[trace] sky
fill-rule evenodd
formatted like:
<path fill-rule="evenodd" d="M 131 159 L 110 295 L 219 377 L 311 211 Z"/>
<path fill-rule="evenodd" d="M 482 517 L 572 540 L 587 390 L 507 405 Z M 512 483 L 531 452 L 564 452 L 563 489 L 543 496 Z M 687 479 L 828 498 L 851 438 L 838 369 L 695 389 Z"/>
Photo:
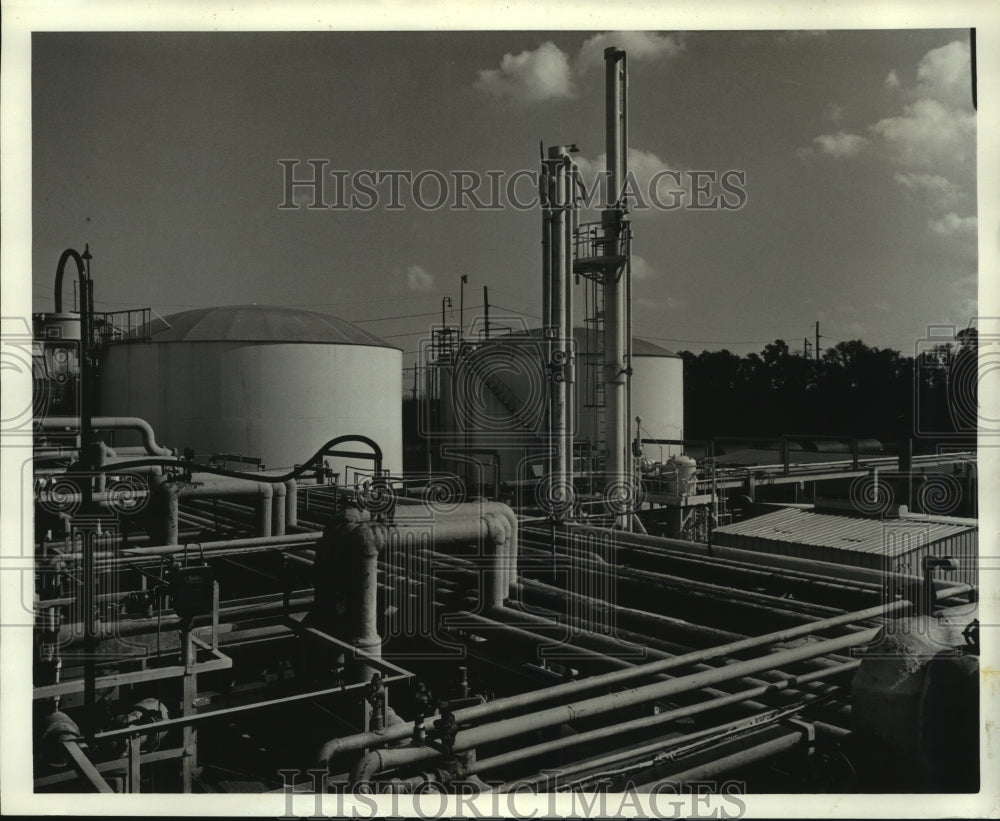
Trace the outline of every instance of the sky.
<path fill-rule="evenodd" d="M 192 307 L 247 303 L 299 306 L 352 320 L 405 350 L 405 365 L 450 296 L 449 322 L 457 322 L 463 274 L 467 323 L 482 304 L 482 286 L 488 286 L 492 321 L 515 312 L 537 326 L 541 309 L 541 215 L 537 207 L 466 208 L 418 208 L 403 177 L 397 210 L 384 183 L 372 208 L 308 208 L 314 192 L 300 186 L 283 209 L 288 159 L 297 180 L 312 176 L 309 160 L 324 160 L 324 203 L 337 200 L 334 172 L 426 172 L 419 199 L 433 206 L 441 173 L 453 197 L 456 172 L 480 174 L 479 199 L 490 204 L 489 171 L 505 184 L 519 171 L 537 172 L 540 145 L 575 144 L 586 179 L 604 164 L 604 46 L 624 47 L 629 59 L 629 163 L 646 208 L 633 207 L 633 332 L 672 350 L 754 352 L 778 337 L 799 351 L 819 321 L 823 348 L 851 338 L 911 353 L 931 325 L 966 326 L 977 311 L 976 113 L 971 100 L 969 29 L 741 31 L 217 32 L 35 33 L 32 40 L 32 308 L 51 311 L 55 267 L 62 249 L 90 244 L 97 310 L 151 307 L 163 316 Z M 514 193 L 521 202 L 532 199 L 532 184 L 523 174 Z M 669 211 L 647 200 L 651 179 L 661 202 L 682 204 Z M 725 173 L 742 198 L 719 187 Z M 682 198 L 667 196 L 678 179 Z"/>

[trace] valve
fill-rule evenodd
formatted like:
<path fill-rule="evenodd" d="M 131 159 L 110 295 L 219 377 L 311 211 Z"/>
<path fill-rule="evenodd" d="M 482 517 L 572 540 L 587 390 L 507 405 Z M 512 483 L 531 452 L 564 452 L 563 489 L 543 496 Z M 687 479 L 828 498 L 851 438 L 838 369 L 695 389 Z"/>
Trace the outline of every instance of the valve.
<path fill-rule="evenodd" d="M 413 696 L 417 709 L 417 715 L 414 721 L 413 740 L 413 744 L 418 745 L 423 744 L 426 734 L 424 723 L 425 718 L 433 712 L 434 704 L 431 691 L 426 686 L 422 680 L 416 681 L 415 691 Z"/>
<path fill-rule="evenodd" d="M 456 739 L 458 727 L 454 714 L 448 709 L 446 705 L 442 704 L 441 711 L 441 717 L 434 722 L 434 727 L 440 744 L 446 754 L 450 756 Z"/>
<path fill-rule="evenodd" d="M 372 709 L 370 723 L 370 730 L 376 732 L 384 730 L 385 726 L 385 708 L 386 704 L 384 684 L 379 673 L 374 673 L 370 682 L 366 690 L 366 699 Z"/>

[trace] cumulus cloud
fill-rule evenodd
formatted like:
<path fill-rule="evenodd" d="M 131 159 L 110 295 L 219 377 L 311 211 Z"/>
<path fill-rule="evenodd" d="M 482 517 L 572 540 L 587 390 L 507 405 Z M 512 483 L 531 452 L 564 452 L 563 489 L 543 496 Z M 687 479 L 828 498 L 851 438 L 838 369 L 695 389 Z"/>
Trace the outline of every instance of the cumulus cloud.
<path fill-rule="evenodd" d="M 864 136 L 843 132 L 818 136 L 814 141 L 824 153 L 838 157 L 847 157 L 857 155 L 867 140 L 871 149 L 880 151 L 901 169 L 896 181 L 912 190 L 931 190 L 936 186 L 950 195 L 955 195 L 947 182 L 954 179 L 960 187 L 972 182 L 974 174 L 976 117 L 971 105 L 970 57 L 968 43 L 957 40 L 944 46 L 930 50 L 917 63 L 915 84 L 904 88 L 896 69 L 889 71 L 882 83 L 889 89 L 899 89 L 903 110 L 894 116 L 885 117 L 868 126 Z M 797 155 L 803 159 L 815 152 L 813 148 L 798 149 Z M 823 114 L 830 120 L 830 105 Z"/>
<path fill-rule="evenodd" d="M 958 187 L 950 180 L 939 174 L 907 172 L 897 172 L 894 176 L 894 180 L 907 190 L 916 194 L 924 194 L 931 198 L 932 202 L 940 207 L 947 207 L 957 202 L 960 198 L 961 193 Z"/>
<path fill-rule="evenodd" d="M 929 221 L 928 226 L 932 232 L 941 236 L 975 236 L 977 228 L 977 217 L 973 216 L 961 217 L 953 212 L 949 212 L 940 218 Z"/>
<path fill-rule="evenodd" d="M 683 35 L 640 31 L 625 32 L 603 32 L 585 39 L 574 61 L 550 40 L 532 50 L 526 50 L 518 54 L 508 53 L 503 56 L 499 68 L 480 70 L 474 85 L 476 89 L 500 98 L 532 103 L 553 99 L 573 98 L 576 93 L 575 76 L 584 74 L 590 69 L 603 64 L 605 47 L 616 46 L 626 50 L 632 61 L 644 61 L 675 56 L 685 49 Z"/>
<path fill-rule="evenodd" d="M 674 170 L 670 164 L 653 152 L 630 147 L 628 151 L 628 176 L 623 183 L 626 193 L 638 198 L 647 206 L 653 205 L 650 201 L 651 191 L 663 203 L 672 203 L 684 190 L 685 179 L 680 177 L 680 185 L 672 177 L 656 176 L 659 172 Z M 594 208 L 600 208 L 605 200 L 604 188 L 606 181 L 604 174 L 606 169 L 606 153 L 602 153 L 592 160 L 580 154 L 575 159 L 580 168 L 581 175 L 588 190 L 597 182 L 600 186 L 600 197 L 593 197 Z M 636 199 L 631 199 L 633 205 L 637 204 Z M 642 210 L 634 212 L 638 215 Z"/>
<path fill-rule="evenodd" d="M 856 156 L 867 143 L 867 139 L 859 135 L 841 131 L 836 134 L 825 134 L 814 138 L 814 142 L 819 145 L 822 152 L 836 157 L 849 157 Z"/>
<path fill-rule="evenodd" d="M 949 105 L 971 107 L 971 68 L 970 51 L 968 43 L 961 41 L 954 41 L 947 45 L 930 51 L 918 62 L 916 96 L 923 98 L 930 98 L 938 100 Z"/>
<path fill-rule="evenodd" d="M 634 278 L 639 281 L 648 279 L 655 276 L 658 272 L 650 265 L 644 257 L 633 253 L 631 259 L 631 273 Z"/>
<path fill-rule="evenodd" d="M 604 32 L 593 36 L 586 40 L 579 51 L 578 60 L 581 70 L 604 64 L 604 48 L 615 46 L 626 51 L 630 60 L 645 60 L 677 56 L 685 47 L 683 39 L 679 34 L 663 34 L 645 31 L 620 31 L 618 32 Z"/>
<path fill-rule="evenodd" d="M 548 40 L 533 51 L 526 50 L 517 55 L 509 53 L 505 54 L 498 69 L 485 69 L 479 71 L 475 87 L 496 97 L 528 102 L 538 102 L 550 99 L 572 97 L 574 92 L 569 56 L 552 42 Z"/>
<path fill-rule="evenodd" d="M 975 114 L 971 111 L 962 111 L 950 108 L 938 100 L 929 98 L 922 98 L 905 106 L 903 115 L 883 119 L 871 126 L 872 133 L 881 138 L 889 150 L 891 158 L 906 166 L 919 169 L 939 169 L 943 166 L 966 165 L 975 160 Z"/>
<path fill-rule="evenodd" d="M 431 290 L 434 286 L 434 277 L 429 273 L 420 265 L 412 265 L 406 270 L 407 285 L 410 290 L 417 291 L 424 291 Z"/>

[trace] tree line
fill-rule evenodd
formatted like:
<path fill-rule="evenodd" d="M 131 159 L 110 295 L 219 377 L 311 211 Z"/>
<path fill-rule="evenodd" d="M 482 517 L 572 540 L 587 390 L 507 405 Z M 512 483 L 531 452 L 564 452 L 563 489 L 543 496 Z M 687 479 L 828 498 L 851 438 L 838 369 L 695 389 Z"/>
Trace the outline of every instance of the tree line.
<path fill-rule="evenodd" d="M 679 352 L 684 361 L 685 436 L 692 439 L 726 436 L 769 437 L 791 434 L 878 438 L 889 444 L 912 438 L 916 451 L 932 451 L 941 442 L 974 443 L 977 423 L 977 332 L 973 327 L 959 332 L 953 341 L 929 343 L 908 357 L 893 349 L 870 346 L 860 340 L 843 341 L 823 351 L 819 360 L 792 352 L 785 341 L 777 338 L 760 352 L 741 356 L 728 351 Z"/>

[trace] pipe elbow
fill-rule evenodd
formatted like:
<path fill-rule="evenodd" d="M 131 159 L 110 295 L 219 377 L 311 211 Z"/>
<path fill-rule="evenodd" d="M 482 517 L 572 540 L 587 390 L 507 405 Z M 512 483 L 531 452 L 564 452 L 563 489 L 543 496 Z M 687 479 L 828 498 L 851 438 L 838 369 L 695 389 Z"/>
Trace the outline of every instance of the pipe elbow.
<path fill-rule="evenodd" d="M 352 768 L 349 778 L 349 789 L 356 790 L 361 786 L 369 784 L 374 776 L 383 768 L 383 759 L 381 751 L 376 750 L 368 753 L 361 757 Z"/>

